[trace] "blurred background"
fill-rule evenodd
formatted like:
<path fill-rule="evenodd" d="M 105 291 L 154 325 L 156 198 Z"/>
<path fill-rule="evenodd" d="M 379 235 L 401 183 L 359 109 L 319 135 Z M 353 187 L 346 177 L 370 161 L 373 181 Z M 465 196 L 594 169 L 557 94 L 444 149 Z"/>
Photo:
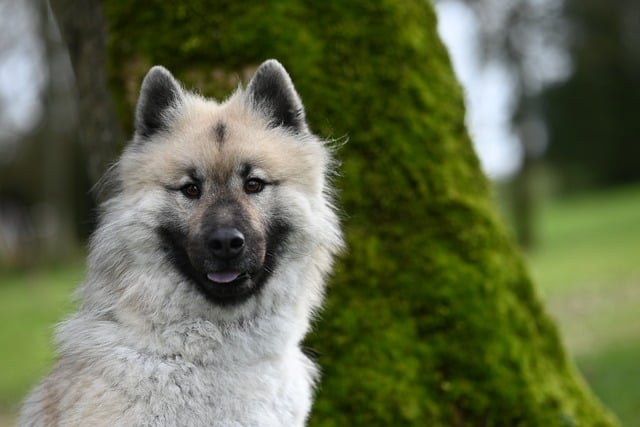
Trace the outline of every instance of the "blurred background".
<path fill-rule="evenodd" d="M 439 31 L 448 48 L 456 73 L 465 90 L 468 128 L 484 169 L 494 183 L 496 204 L 522 247 L 539 291 L 561 330 L 566 346 L 595 393 L 629 426 L 640 425 L 640 293 L 640 19 L 640 3 L 636 0 L 511 0 L 438 0 Z M 89 191 L 105 162 L 113 159 L 117 146 L 109 154 L 81 142 L 81 106 L 76 97 L 77 75 L 73 72 L 68 51 L 46 0 L 0 0 L 0 425 L 11 424 L 20 401 L 35 380 L 45 372 L 51 361 L 51 326 L 73 307 L 69 294 L 82 277 L 84 246 L 94 223 L 93 204 Z"/>

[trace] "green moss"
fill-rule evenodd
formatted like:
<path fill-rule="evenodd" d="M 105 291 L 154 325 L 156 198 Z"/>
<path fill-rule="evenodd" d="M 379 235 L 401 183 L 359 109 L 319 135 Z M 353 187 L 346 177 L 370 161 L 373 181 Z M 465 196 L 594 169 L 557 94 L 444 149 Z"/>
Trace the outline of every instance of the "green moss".
<path fill-rule="evenodd" d="M 304 101 L 313 130 L 329 139 L 348 136 L 349 142 L 337 151 L 343 167 L 338 181 L 349 250 L 338 265 L 325 308 L 307 344 L 319 351 L 323 377 L 310 423 L 314 426 L 378 425 L 485 426 L 607 426 L 615 424 L 590 394 L 567 361 L 554 326 L 543 311 L 519 255 L 490 207 L 488 184 L 482 174 L 465 129 L 461 91 L 453 75 L 447 54 L 436 34 L 436 18 L 428 1 L 310 1 L 193 1 L 186 3 L 135 0 L 127 2 L 108 1 L 106 9 L 110 27 L 110 71 L 124 121 L 129 124 L 138 85 L 150 64 L 165 64 L 182 80 L 209 96 L 224 97 L 252 68 L 271 56 L 286 64 Z"/>

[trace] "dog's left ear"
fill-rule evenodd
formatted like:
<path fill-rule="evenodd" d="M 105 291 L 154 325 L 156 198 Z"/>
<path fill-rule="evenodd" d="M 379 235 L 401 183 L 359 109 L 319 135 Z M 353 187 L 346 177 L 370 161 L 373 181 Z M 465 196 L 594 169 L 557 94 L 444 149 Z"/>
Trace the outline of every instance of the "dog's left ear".
<path fill-rule="evenodd" d="M 149 71 L 145 77 L 142 84 L 135 114 L 135 129 L 137 134 L 143 137 L 147 138 L 161 131 L 169 129 L 171 122 L 169 114 L 171 110 L 179 105 L 183 97 L 183 93 L 179 84 L 168 70 L 161 66 L 154 66 Z"/>
<path fill-rule="evenodd" d="M 271 126 L 276 127 L 282 126 L 298 133 L 307 133 L 308 129 L 303 105 L 299 96 L 295 89 L 291 79 L 284 67 L 277 60 L 271 59 L 261 64 L 248 84 L 245 98 L 252 108 L 260 112 L 268 119 Z"/>

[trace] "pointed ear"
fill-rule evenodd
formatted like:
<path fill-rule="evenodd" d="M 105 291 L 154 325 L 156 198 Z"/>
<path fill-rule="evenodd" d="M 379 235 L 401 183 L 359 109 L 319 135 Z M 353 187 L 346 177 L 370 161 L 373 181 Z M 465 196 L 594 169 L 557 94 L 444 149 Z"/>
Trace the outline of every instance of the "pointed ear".
<path fill-rule="evenodd" d="M 182 90 L 179 84 L 168 70 L 161 66 L 154 66 L 149 71 L 145 77 L 142 84 L 135 114 L 135 130 L 137 134 L 143 137 L 149 137 L 160 131 L 167 130 L 169 126 L 167 111 L 179 104 L 183 96 Z"/>
<path fill-rule="evenodd" d="M 245 98 L 252 108 L 264 114 L 272 127 L 284 126 L 297 133 L 304 133 L 308 132 L 304 109 L 300 98 L 294 87 L 290 77 L 282 65 L 277 60 L 271 59 L 261 64 L 248 84 Z"/>

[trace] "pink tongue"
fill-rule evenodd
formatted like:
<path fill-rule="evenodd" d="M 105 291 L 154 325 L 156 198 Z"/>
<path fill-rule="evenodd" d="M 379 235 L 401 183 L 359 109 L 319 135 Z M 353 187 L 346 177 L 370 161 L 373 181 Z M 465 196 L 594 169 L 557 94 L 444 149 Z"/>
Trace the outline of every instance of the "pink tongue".
<path fill-rule="evenodd" d="M 207 274 L 207 277 L 210 281 L 218 283 L 229 283 L 235 281 L 239 277 L 240 273 L 232 271 L 223 271 L 221 272 L 212 272 Z"/>

